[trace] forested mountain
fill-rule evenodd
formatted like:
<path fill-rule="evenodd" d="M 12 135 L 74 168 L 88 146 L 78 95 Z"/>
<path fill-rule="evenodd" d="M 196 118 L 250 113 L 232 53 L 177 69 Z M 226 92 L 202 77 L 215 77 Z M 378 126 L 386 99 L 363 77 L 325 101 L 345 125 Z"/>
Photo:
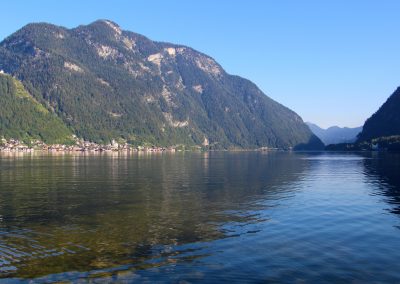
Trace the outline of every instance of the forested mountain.
<path fill-rule="evenodd" d="M 363 130 L 359 136 L 358 139 L 359 142 L 363 141 L 367 141 L 376 138 L 383 137 L 400 135 L 400 86 L 388 99 L 379 109 L 379 110 L 368 119 L 366 121 L 363 127 Z"/>
<path fill-rule="evenodd" d="M 91 24 L 71 29 L 44 23 L 27 25 L 0 43 L 0 68 L 19 79 L 32 96 L 48 110 L 55 113 L 74 134 L 84 139 L 104 144 L 113 139 L 123 139 L 134 145 L 146 143 L 163 146 L 180 144 L 204 146 L 214 148 L 249 148 L 266 147 L 305 149 L 319 149 L 323 144 L 308 128 L 297 114 L 266 96 L 252 82 L 237 76 L 230 75 L 212 58 L 189 47 L 154 41 L 135 33 L 121 30 L 117 24 L 107 20 L 100 20 Z"/>
<path fill-rule="evenodd" d="M 353 128 L 333 126 L 326 129 L 324 129 L 315 124 L 308 122 L 306 122 L 312 132 L 326 145 L 344 143 L 351 143 L 356 141 L 358 134 L 362 131 L 362 127 L 357 127 Z"/>
<path fill-rule="evenodd" d="M 32 140 L 40 140 L 50 144 L 61 143 L 67 143 L 72 141 L 72 133 L 55 114 L 50 112 L 33 98 L 24 88 L 22 83 L 8 75 L 0 74 L 0 136 L 9 139 L 13 138 L 25 141 L 29 143 Z"/>

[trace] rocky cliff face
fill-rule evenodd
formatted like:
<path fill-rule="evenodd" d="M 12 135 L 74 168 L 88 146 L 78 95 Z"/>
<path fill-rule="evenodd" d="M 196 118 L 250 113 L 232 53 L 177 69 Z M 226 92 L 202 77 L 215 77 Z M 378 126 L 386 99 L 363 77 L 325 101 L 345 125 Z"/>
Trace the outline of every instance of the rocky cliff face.
<path fill-rule="evenodd" d="M 252 148 L 263 147 L 307 149 L 317 149 L 322 147 L 322 143 L 308 128 L 297 114 L 266 96 L 251 81 L 227 74 L 213 58 L 185 46 L 152 41 L 141 35 L 123 30 L 116 24 L 107 20 L 99 20 L 89 25 L 68 29 L 48 24 L 29 24 L 0 43 L 0 69 L 19 78 L 35 99 L 57 115 L 78 137 L 97 142 L 107 142 L 115 138 L 123 139 L 133 144 L 148 143 L 158 145 L 201 145 L 214 148 Z"/>

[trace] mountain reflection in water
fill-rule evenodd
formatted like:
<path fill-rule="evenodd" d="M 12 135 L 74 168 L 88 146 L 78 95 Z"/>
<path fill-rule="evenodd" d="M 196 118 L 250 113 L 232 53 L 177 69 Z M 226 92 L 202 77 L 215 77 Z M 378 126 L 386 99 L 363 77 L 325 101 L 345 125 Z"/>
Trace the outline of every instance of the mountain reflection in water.
<path fill-rule="evenodd" d="M 399 155 L 375 153 L 353 154 L 301 153 L 212 152 L 207 153 L 145 154 L 32 154 L 26 155 L 0 154 L 0 273 L 4 281 L 24 282 L 34 277 L 38 282 L 89 279 L 93 281 L 201 281 L 251 282 L 268 281 L 290 282 L 299 281 L 312 282 L 385 281 L 400 281 L 399 248 L 400 243 L 399 218 L 395 213 L 399 212 Z"/>

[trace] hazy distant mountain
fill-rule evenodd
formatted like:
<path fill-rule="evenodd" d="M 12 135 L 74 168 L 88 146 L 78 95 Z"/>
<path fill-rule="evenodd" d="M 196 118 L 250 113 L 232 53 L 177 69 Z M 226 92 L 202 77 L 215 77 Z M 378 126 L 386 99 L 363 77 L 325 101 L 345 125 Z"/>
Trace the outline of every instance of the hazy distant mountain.
<path fill-rule="evenodd" d="M 333 126 L 326 129 L 324 129 L 315 124 L 308 122 L 306 122 L 310 129 L 316 136 L 320 138 L 325 145 L 343 143 L 351 143 L 356 141 L 358 134 L 362 131 L 362 127 L 351 128 L 345 127 L 342 128 L 337 126 Z"/>
<path fill-rule="evenodd" d="M 368 119 L 366 121 L 363 127 L 363 130 L 360 135 L 358 141 L 367 141 L 375 138 L 391 136 L 400 135 L 400 86 L 387 100 L 379 109 L 379 110 Z"/>
<path fill-rule="evenodd" d="M 30 94 L 50 112 L 54 112 L 73 133 L 87 140 L 103 143 L 115 139 L 123 139 L 133 144 L 174 145 L 178 144 L 211 146 L 215 148 L 254 148 L 266 146 L 279 148 L 318 149 L 322 147 L 322 143 L 308 128 L 297 114 L 268 97 L 253 83 L 240 77 L 227 74 L 215 60 L 208 56 L 185 46 L 153 41 L 136 33 L 121 30 L 117 24 L 107 20 L 100 20 L 88 25 L 70 29 L 44 23 L 27 25 L 0 43 L 0 69 L 20 79 Z"/>

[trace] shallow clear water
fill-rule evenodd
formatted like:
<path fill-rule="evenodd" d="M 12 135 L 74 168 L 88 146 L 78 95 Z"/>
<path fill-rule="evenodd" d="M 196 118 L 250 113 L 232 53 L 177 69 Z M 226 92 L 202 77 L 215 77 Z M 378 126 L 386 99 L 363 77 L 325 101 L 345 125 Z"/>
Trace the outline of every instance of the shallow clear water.
<path fill-rule="evenodd" d="M 400 281 L 400 155 L 380 153 L 348 154 L 312 153 L 245 153 L 212 152 L 208 153 L 145 154 L 60 154 L 56 155 L 34 154 L 0 154 L 0 282 L 15 283 L 28 281 L 45 282 L 59 281 L 88 282 L 203 282 L 252 283 L 256 282 L 319 283 L 394 283 Z"/>

